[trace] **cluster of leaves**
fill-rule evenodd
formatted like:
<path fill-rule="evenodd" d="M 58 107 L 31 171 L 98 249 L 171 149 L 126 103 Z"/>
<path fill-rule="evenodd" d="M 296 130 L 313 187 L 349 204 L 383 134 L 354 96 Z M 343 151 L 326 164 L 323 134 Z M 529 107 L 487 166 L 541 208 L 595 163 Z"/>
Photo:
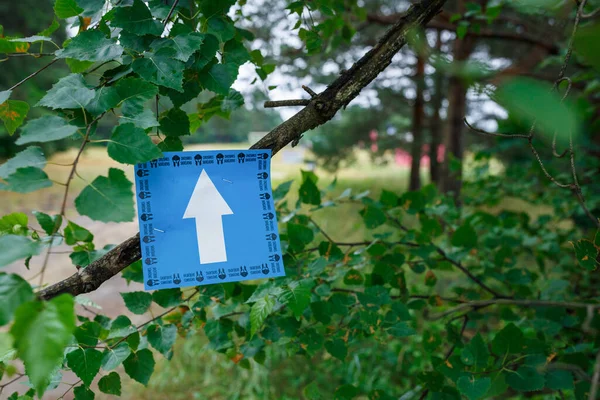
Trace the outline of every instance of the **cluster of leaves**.
<path fill-rule="evenodd" d="M 40 393 L 58 385 L 62 368 L 72 370 L 82 382 L 74 388 L 77 399 L 92 395 L 92 381 L 105 393 L 121 393 L 121 371 L 142 384 L 148 384 L 159 354 L 170 360 L 176 338 L 201 330 L 208 339 L 210 349 L 223 353 L 242 369 L 265 363 L 267 346 L 277 346 L 288 354 L 310 358 L 329 353 L 329 362 L 342 368 L 348 358 L 369 356 L 358 350 L 375 346 L 404 354 L 400 363 L 390 362 L 390 372 L 404 377 L 399 382 L 386 375 L 364 381 L 339 381 L 333 388 L 314 382 L 305 388 L 305 397 L 350 399 L 361 394 L 376 398 L 394 398 L 417 387 L 434 397 L 483 399 L 511 392 L 561 391 L 585 399 L 599 338 L 588 333 L 600 329 L 599 314 L 560 304 L 598 296 L 585 262 L 576 263 L 567 242 L 578 236 L 576 230 L 556 228 L 557 218 L 546 214 L 533 219 L 525 213 L 503 211 L 499 215 L 468 207 L 461 210 L 430 186 L 400 195 L 384 190 L 377 199 L 365 193 L 339 192 L 333 184 L 321 191 L 316 174 L 304 171 L 295 203 L 288 194 L 294 182 L 285 182 L 273 192 L 283 227 L 281 237 L 288 277 L 259 282 L 233 283 L 194 288 L 122 293 L 123 303 L 132 314 L 149 314 L 152 307 L 160 306 L 167 310 L 136 327 L 125 314 L 112 319 L 99 314 L 92 319 L 74 314 L 74 300 L 65 294 L 45 303 L 35 300 L 31 286 L 16 274 L 0 274 L 1 324 L 13 323 L 9 333 L 2 334 L 2 368 L 10 374 L 15 355 L 24 361 L 31 385 Z M 71 222 L 60 232 L 61 218 L 39 213 L 35 216 L 47 235 L 63 235 L 66 243 L 74 246 L 73 261 L 83 266 L 103 250 L 93 250 L 93 234 Z M 368 231 L 365 242 L 336 242 L 314 219 L 336 208 L 348 208 Z M 29 242 L 28 236 L 36 236 L 24 214 L 10 214 L 0 220 L 3 236 Z M 142 269 L 139 262 L 122 272 L 128 281 L 143 282 Z M 2 252 L 3 263 L 31 255 Z M 542 301 L 530 307 L 510 304 L 510 300 Z M 480 300 L 492 300 L 489 305 L 469 306 Z M 75 301 L 89 306 L 89 302 L 78 297 Z M 495 305 L 494 300 L 503 300 L 509 303 Z M 11 248 L 24 249 L 19 242 Z"/>

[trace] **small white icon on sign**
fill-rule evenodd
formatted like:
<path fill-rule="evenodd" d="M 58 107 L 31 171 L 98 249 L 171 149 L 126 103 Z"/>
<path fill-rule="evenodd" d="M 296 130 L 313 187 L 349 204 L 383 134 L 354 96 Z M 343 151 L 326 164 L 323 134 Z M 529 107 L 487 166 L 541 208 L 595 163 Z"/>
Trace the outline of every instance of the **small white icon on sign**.
<path fill-rule="evenodd" d="M 231 215 L 234 213 L 220 194 L 205 170 L 202 170 L 194 189 L 183 216 L 183 219 L 194 218 L 196 223 L 196 231 L 199 255 L 201 264 L 221 262 L 227 261 L 225 242 L 222 218 L 225 215 Z"/>

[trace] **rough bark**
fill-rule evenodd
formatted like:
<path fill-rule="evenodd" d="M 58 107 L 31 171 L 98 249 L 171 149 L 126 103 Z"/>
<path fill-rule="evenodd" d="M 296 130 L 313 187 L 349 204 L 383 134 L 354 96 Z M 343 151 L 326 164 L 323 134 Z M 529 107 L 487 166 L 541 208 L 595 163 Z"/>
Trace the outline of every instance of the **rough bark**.
<path fill-rule="evenodd" d="M 440 111 L 444 97 L 443 88 L 443 75 L 436 70 L 434 77 L 434 91 L 431 103 L 432 110 L 433 110 L 430 127 L 431 136 L 430 151 L 429 155 L 430 159 L 430 178 L 432 183 L 437 184 L 440 178 L 440 164 L 438 160 L 438 149 L 442 142 L 442 125 Z M 442 40 L 441 39 L 441 31 L 438 31 L 437 34 L 435 51 L 439 54 L 441 51 Z"/>
<path fill-rule="evenodd" d="M 425 70 L 425 59 L 423 54 L 417 54 L 416 72 L 415 74 L 416 90 L 415 101 L 413 107 L 413 114 L 412 129 L 413 139 L 411 151 L 411 164 L 410 175 L 409 190 L 417 190 L 421 187 L 420 172 L 420 165 L 424 140 L 423 135 L 424 107 L 424 94 L 425 84 L 424 80 Z"/>
<path fill-rule="evenodd" d="M 275 128 L 251 148 L 255 149 L 270 148 L 274 154 L 290 143 L 295 143 L 301 138 L 303 133 L 325 123 L 357 96 L 360 91 L 391 63 L 392 58 L 406 43 L 407 33 L 417 27 L 423 28 L 441 9 L 446 0 L 423 0 L 413 6 L 395 22 L 374 47 L 350 68 L 344 72 L 321 93 L 311 99 L 310 103 L 298 113 Z M 37 295 L 43 299 L 50 299 L 65 292 L 74 295 L 90 292 L 140 258 L 139 234 L 136 234 L 97 260 L 67 279 L 41 290 Z"/>

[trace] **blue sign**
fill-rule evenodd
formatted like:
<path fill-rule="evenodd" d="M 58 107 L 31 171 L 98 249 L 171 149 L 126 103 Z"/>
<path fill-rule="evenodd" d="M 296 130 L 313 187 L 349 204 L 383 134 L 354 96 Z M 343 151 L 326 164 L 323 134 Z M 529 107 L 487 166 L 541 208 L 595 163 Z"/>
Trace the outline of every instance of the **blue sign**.
<path fill-rule="evenodd" d="M 251 150 L 239 151 L 228 150 L 222 151 L 176 152 L 165 153 L 163 158 L 140 164 L 135 167 L 136 188 L 145 289 L 162 289 L 265 278 L 285 275 L 280 247 L 278 230 L 270 180 L 270 150 Z"/>

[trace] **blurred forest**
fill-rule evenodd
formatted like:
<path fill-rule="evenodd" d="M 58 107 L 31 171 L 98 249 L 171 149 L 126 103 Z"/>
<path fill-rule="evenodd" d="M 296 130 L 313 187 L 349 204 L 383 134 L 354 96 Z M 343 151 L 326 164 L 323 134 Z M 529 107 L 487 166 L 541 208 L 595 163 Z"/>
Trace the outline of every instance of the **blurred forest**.
<path fill-rule="evenodd" d="M 421 14 L 406 30 L 401 22 L 439 1 L 377 0 L 22 0 L 0 3 L 0 171 L 0 315 L 0 399 L 27 400 L 36 396 L 48 399 L 330 399 L 600 399 L 600 0 L 447 0 L 428 22 Z M 132 198 L 133 164 L 145 165 L 168 151 L 247 148 L 257 143 L 273 150 L 272 178 L 286 278 L 144 292 L 143 257 Z M 188 54 L 180 61 L 172 50 L 162 66 L 177 62 L 180 90 L 135 67 L 160 53 L 161 45 Z M 151 86 L 149 97 L 122 96 L 103 108 L 102 90 L 114 90 L 125 80 Z M 372 61 L 375 53 L 384 65 L 371 82 L 360 82 L 359 68 Z M 34 125 L 40 118 L 57 116 L 74 130 L 48 139 L 58 127 Z M 100 49 L 76 39 L 95 31 L 107 47 Z M 401 30 L 397 54 L 377 53 Z M 175 40 L 202 37 L 200 47 L 187 49 Z M 82 105 L 75 90 L 93 91 L 93 99 Z M 84 285 L 72 277 L 90 272 L 92 284 Z M 124 126 L 135 140 L 117 139 Z M 109 49 L 120 48 L 118 56 L 105 56 Z M 76 76 L 77 86 L 63 83 Z"/>

